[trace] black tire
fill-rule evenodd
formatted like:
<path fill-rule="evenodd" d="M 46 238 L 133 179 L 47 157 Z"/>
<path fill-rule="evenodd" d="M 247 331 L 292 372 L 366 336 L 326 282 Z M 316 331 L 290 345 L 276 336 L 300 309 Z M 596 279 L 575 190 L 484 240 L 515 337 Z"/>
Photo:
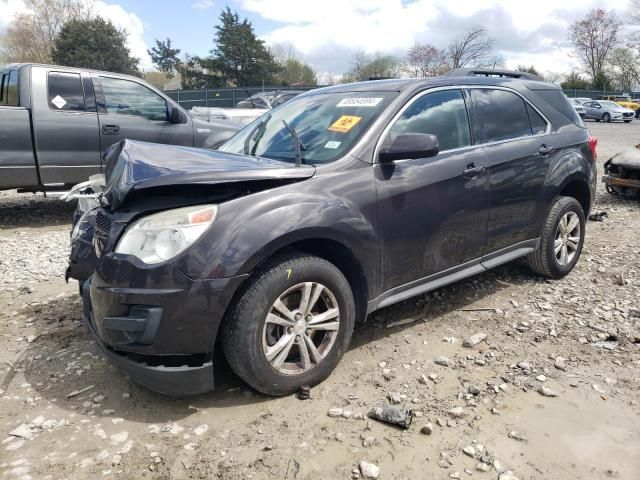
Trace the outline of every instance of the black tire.
<path fill-rule="evenodd" d="M 602 121 L 607 123 L 611 122 L 611 118 L 610 114 L 606 113 L 604 113 L 602 117 Z"/>
<path fill-rule="evenodd" d="M 527 256 L 527 260 L 530 267 L 534 272 L 542 276 L 553 279 L 558 279 L 563 277 L 570 273 L 579 259 L 584 242 L 585 234 L 585 215 L 581 205 L 577 200 L 571 197 L 559 197 L 552 207 L 549 213 L 544 225 L 539 247 L 536 251 Z M 580 239 L 573 259 L 565 265 L 561 264 L 556 256 L 554 249 L 554 244 L 556 240 L 556 233 L 561 219 L 570 212 L 575 213 L 579 219 L 580 233 Z"/>
<path fill-rule="evenodd" d="M 222 345 L 225 356 L 233 371 L 248 384 L 258 391 L 273 396 L 290 394 L 298 390 L 302 385 L 314 386 L 326 379 L 334 369 L 347 349 L 352 335 L 355 319 L 355 304 L 352 291 L 346 278 L 336 266 L 322 258 L 303 254 L 294 254 L 275 258 L 254 274 L 227 313 L 222 332 Z M 309 369 L 296 374 L 281 373 L 269 363 L 263 350 L 263 338 L 266 319 L 275 301 L 287 290 L 303 282 L 316 282 L 326 287 L 333 295 L 339 309 L 339 326 L 333 343 L 323 359 Z M 296 345 L 297 352 L 301 362 L 301 352 Z"/>

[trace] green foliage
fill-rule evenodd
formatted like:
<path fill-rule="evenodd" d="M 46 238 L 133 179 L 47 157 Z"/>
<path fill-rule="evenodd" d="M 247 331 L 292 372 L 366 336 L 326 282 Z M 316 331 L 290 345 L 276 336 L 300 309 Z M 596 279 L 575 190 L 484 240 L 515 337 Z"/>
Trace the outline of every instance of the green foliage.
<path fill-rule="evenodd" d="M 286 86 L 296 85 L 313 86 L 317 84 L 316 72 L 310 66 L 295 58 L 289 58 L 280 64 L 281 68 L 277 75 L 277 82 Z"/>
<path fill-rule="evenodd" d="M 585 90 L 589 88 L 589 82 L 582 78 L 580 74 L 574 71 L 568 75 L 564 81 L 560 84 L 562 89 L 567 90 Z"/>
<path fill-rule="evenodd" d="M 601 70 L 596 73 L 592 86 L 593 89 L 602 90 L 611 90 L 612 86 L 610 77 L 602 70 Z"/>
<path fill-rule="evenodd" d="M 127 74 L 139 75 L 138 65 L 139 60 L 131 56 L 129 50 L 126 46 L 127 33 L 117 29 L 111 22 L 100 17 L 86 20 L 71 20 L 64 25 L 54 42 L 52 57 L 54 63 L 67 66 L 96 69 Z"/>
<path fill-rule="evenodd" d="M 389 55 L 383 55 L 377 54 L 372 58 L 363 53 L 357 53 L 354 57 L 352 70 L 343 77 L 343 82 L 349 82 L 385 78 L 396 78 L 399 76 L 402 64 L 395 56 Z"/>
<path fill-rule="evenodd" d="M 155 39 L 156 46 L 146 51 L 150 56 L 153 63 L 160 72 L 164 72 L 172 75 L 179 70 L 181 62 L 178 56 L 181 50 L 172 48 L 171 41 L 168 37 L 165 41 Z"/>
<path fill-rule="evenodd" d="M 279 68 L 262 40 L 258 39 L 251 24 L 246 18 L 241 21 L 238 14 L 234 12 L 227 6 L 220 14 L 219 24 L 215 27 L 216 33 L 214 39 L 215 48 L 211 52 L 212 67 L 218 72 L 223 80 L 234 86 L 246 86 L 272 83 Z"/>
<path fill-rule="evenodd" d="M 220 74 L 216 72 L 215 67 L 211 59 L 194 56 L 186 55 L 180 65 L 179 69 L 182 79 L 182 89 L 200 89 L 221 87 L 227 84 Z"/>
<path fill-rule="evenodd" d="M 532 65 L 528 67 L 525 65 L 518 65 L 516 69 L 518 71 L 526 73 L 530 73 L 538 76 L 542 78 L 544 76 Z"/>

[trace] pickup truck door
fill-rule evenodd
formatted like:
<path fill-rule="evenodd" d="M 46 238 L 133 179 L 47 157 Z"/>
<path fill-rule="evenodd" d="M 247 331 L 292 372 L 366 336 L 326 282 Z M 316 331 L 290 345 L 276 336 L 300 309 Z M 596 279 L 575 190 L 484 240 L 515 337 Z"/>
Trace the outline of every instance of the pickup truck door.
<path fill-rule="evenodd" d="M 135 80 L 100 74 L 94 74 L 92 78 L 96 92 L 100 130 L 100 149 L 103 153 L 112 145 L 124 139 L 128 139 L 175 145 L 194 146 L 194 135 L 192 121 L 188 115 L 184 115 L 184 123 L 173 124 L 169 122 L 169 109 L 170 101 L 160 94 L 142 83 Z"/>
<path fill-rule="evenodd" d="M 71 185 L 84 181 L 91 175 L 100 172 L 98 124 L 93 87 L 87 74 L 72 70 L 66 70 L 62 67 L 34 67 L 31 73 L 31 97 L 34 138 L 40 172 L 41 183 L 47 186 Z"/>

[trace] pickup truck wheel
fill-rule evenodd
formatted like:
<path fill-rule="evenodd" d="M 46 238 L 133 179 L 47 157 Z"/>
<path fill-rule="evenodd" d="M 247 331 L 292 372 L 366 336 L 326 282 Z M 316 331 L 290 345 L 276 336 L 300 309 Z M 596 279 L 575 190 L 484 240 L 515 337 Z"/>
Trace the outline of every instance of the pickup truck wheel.
<path fill-rule="evenodd" d="M 331 263 L 318 257 L 298 254 L 275 259 L 258 272 L 248 283 L 226 317 L 222 334 L 222 346 L 228 363 L 237 375 L 256 390 L 269 395 L 286 395 L 294 392 L 304 385 L 313 386 L 327 378 L 336 366 L 348 347 L 353 330 L 355 317 L 355 303 L 350 285 L 339 269 Z"/>
<path fill-rule="evenodd" d="M 574 267 L 581 253 L 585 236 L 585 216 L 581 204 L 575 199 L 571 197 L 559 197 L 552 207 L 544 226 L 539 248 L 527 256 L 527 260 L 531 269 L 537 274 L 554 279 L 558 279 L 567 275 Z"/>

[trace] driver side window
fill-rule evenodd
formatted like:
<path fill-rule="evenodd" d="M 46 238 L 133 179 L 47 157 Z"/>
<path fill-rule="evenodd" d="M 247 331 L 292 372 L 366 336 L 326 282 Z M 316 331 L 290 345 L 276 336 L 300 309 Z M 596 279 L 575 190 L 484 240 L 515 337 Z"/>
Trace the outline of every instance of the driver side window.
<path fill-rule="evenodd" d="M 445 90 L 427 94 L 414 101 L 401 115 L 391 128 L 386 143 L 391 144 L 398 135 L 406 133 L 417 133 L 432 134 L 438 137 L 441 152 L 471 145 L 471 139 L 469 123 L 463 93 L 459 90 Z"/>
<path fill-rule="evenodd" d="M 107 77 L 100 77 L 106 105 L 105 106 L 108 113 L 140 116 L 152 121 L 168 121 L 168 116 L 167 103 L 163 98 L 151 90 L 135 82 L 127 80 Z"/>

